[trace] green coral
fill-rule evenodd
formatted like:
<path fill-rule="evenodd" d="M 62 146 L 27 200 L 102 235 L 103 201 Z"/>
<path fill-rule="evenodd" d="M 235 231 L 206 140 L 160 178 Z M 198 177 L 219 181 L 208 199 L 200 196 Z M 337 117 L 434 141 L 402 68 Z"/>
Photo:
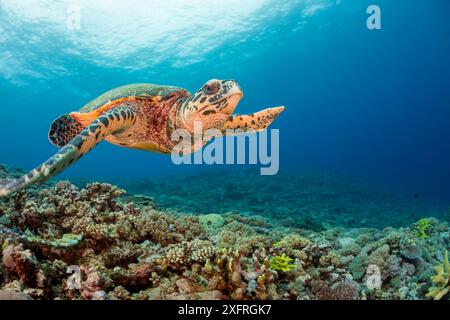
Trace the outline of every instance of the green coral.
<path fill-rule="evenodd" d="M 290 263 L 293 259 L 283 253 L 282 255 L 273 256 L 270 261 L 270 269 L 274 270 L 275 271 L 287 272 L 293 270 L 296 266 Z"/>
<path fill-rule="evenodd" d="M 50 242 L 50 244 L 54 247 L 61 247 L 65 248 L 68 247 L 75 246 L 82 241 L 83 238 L 82 235 L 72 234 L 64 234 L 61 239 L 56 239 Z"/>
<path fill-rule="evenodd" d="M 430 225 L 430 220 L 426 218 L 423 218 L 418 221 L 416 225 L 415 232 L 416 237 L 420 239 L 425 239 L 430 237 L 430 234 L 428 233 Z"/>
<path fill-rule="evenodd" d="M 81 242 L 83 238 L 82 235 L 72 234 L 64 234 L 61 238 L 57 238 L 50 240 L 43 239 L 38 237 L 34 235 L 28 230 L 27 229 L 24 233 L 24 237 L 27 241 L 38 244 L 47 245 L 56 248 L 65 248 L 72 247 L 77 245 Z"/>
<path fill-rule="evenodd" d="M 280 241 L 273 243 L 272 247 L 273 246 L 275 248 L 281 246 L 283 243 L 281 240 Z"/>
<path fill-rule="evenodd" d="M 445 253 L 444 261 L 440 264 L 435 267 L 436 275 L 432 276 L 431 279 L 435 286 L 431 287 L 425 297 L 432 298 L 435 300 L 439 300 L 443 297 L 449 292 L 450 288 L 450 265 L 448 257 L 448 250 Z"/>

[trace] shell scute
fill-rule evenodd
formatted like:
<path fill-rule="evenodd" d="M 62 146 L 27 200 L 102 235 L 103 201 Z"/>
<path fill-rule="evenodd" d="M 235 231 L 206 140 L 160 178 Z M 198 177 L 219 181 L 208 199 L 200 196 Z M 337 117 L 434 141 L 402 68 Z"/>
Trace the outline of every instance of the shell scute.
<path fill-rule="evenodd" d="M 153 84 L 145 83 L 138 83 L 136 84 L 126 85 L 111 90 L 101 95 L 84 106 L 80 110 L 81 113 L 87 113 L 92 112 L 101 108 L 106 105 L 111 104 L 120 99 L 122 100 L 133 97 L 142 97 L 152 99 L 160 99 L 169 96 L 183 89 L 177 87 L 171 86 L 165 86 Z"/>

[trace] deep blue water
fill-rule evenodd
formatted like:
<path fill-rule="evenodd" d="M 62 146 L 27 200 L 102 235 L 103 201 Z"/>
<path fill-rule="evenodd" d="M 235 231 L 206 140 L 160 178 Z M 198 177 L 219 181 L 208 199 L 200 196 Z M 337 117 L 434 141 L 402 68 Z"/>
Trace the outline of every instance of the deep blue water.
<path fill-rule="evenodd" d="M 94 4 L 84 1 L 65 2 L 0 0 L 0 78 L 2 138 L 0 162 L 32 169 L 57 151 L 47 140 L 48 125 L 59 115 L 76 110 L 103 92 L 120 85 L 137 82 L 149 82 L 181 86 L 193 92 L 210 78 L 237 79 L 246 94 L 235 112 L 248 113 L 271 106 L 286 105 L 286 110 L 272 126 L 280 129 L 280 170 L 295 168 L 344 173 L 351 176 L 368 178 L 388 189 L 418 195 L 430 201 L 450 202 L 450 5 L 447 0 L 394 1 L 390 0 L 292 1 L 193 1 L 187 4 L 183 1 L 99 1 Z M 120 148 L 104 143 L 64 173 L 64 177 L 88 177 L 95 179 L 149 177 L 200 170 L 198 166 L 174 166 L 167 156 Z M 368 30 L 366 8 L 371 4 L 378 4 L 382 11 L 382 30 Z M 77 3 L 81 9 L 81 29 L 67 29 L 67 7 Z"/>

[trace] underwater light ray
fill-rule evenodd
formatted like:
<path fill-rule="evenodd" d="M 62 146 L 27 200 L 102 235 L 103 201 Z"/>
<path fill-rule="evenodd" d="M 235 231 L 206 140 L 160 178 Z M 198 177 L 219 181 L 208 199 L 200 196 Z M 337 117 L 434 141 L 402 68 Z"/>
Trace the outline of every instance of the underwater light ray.
<path fill-rule="evenodd" d="M 7 80 L 20 82 L 21 78 L 33 78 L 33 74 L 26 70 L 32 70 L 37 78 L 54 78 L 68 73 L 68 59 L 76 61 L 92 63 L 100 67 L 122 68 L 132 71 L 151 67 L 166 62 L 177 69 L 202 61 L 206 55 L 226 44 L 241 42 L 245 40 L 258 39 L 258 33 L 270 31 L 272 25 L 276 25 L 283 16 L 294 10 L 298 10 L 300 19 L 302 11 L 315 12 L 324 7 L 324 0 L 302 0 L 283 2 L 268 0 L 252 0 L 243 2 L 238 0 L 222 1 L 197 0 L 188 2 L 177 0 L 141 2 L 137 0 L 125 1 L 117 1 L 103 0 L 94 2 L 85 0 L 53 2 L 46 0 L 0 0 L 1 27 L 0 47 L 12 48 L 9 56 L 0 60 L 0 72 Z M 66 24 L 70 13 L 67 9 L 74 5 L 80 8 L 80 30 L 69 30 Z"/>

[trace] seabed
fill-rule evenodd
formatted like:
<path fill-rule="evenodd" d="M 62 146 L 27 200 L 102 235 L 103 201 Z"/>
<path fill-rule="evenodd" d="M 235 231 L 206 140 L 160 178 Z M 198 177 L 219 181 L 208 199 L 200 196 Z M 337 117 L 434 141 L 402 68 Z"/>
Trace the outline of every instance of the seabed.
<path fill-rule="evenodd" d="M 208 299 L 277 300 L 448 299 L 450 269 L 446 252 L 450 242 L 448 222 L 450 214 L 440 211 L 433 217 L 424 215 L 424 211 L 400 199 L 370 188 L 365 184 L 352 183 L 333 176 L 301 173 L 266 177 L 245 173 L 230 173 L 227 178 L 213 172 L 157 181 L 141 180 L 117 181 L 117 186 L 101 182 L 90 183 L 61 181 L 43 184 L 0 200 L 0 299 L 25 299 L 150 300 L 157 299 L 180 300 Z M 22 171 L 1 166 L 0 178 L 20 176 Z"/>

